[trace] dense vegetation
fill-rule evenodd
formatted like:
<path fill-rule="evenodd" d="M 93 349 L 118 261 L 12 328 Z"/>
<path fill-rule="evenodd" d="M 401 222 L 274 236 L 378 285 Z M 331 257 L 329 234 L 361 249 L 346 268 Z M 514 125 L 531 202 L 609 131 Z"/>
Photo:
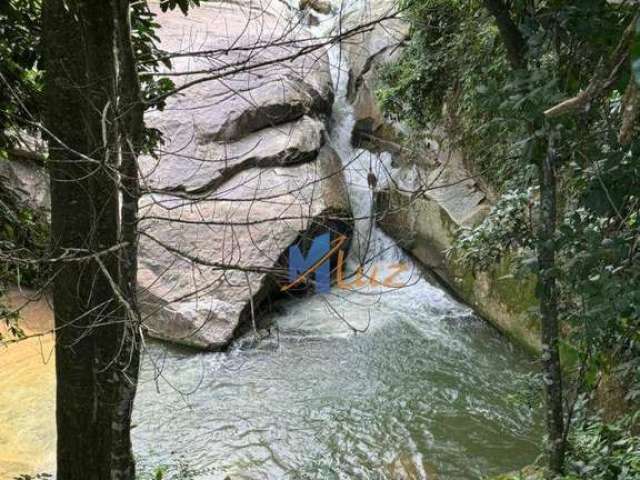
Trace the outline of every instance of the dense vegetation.
<path fill-rule="evenodd" d="M 412 127 L 406 141 L 420 148 L 424 130 L 442 126 L 451 144 L 463 153 L 472 172 L 482 177 L 499 198 L 488 218 L 472 230 L 460 232 L 455 255 L 472 268 L 485 269 L 507 251 L 515 259 L 513 276 L 541 275 L 540 247 L 552 242 L 555 258 L 548 271 L 558 286 L 558 312 L 562 335 L 560 346 L 565 372 L 569 373 L 567 402 L 562 406 L 570 427 L 564 433 L 568 455 L 563 478 L 640 479 L 640 447 L 637 405 L 640 399 L 640 138 L 637 127 L 640 104 L 639 84 L 640 40 L 634 38 L 639 8 L 632 2 L 610 3 L 604 0 L 549 0 L 506 2 L 495 0 L 404 0 L 405 16 L 412 24 L 412 35 L 398 62 L 385 68 L 377 96 L 386 114 Z M 43 97 L 45 58 L 41 46 L 40 0 L 11 0 L 0 3 L 0 162 L 29 144 L 28 138 L 41 136 L 46 101 Z M 0 297 L 7 283 L 43 286 L 56 253 L 46 245 L 49 237 L 46 216 L 27 205 L 17 193 L 3 186 L 0 190 Z M 168 59 L 156 46 L 156 23 L 145 2 L 134 2 L 131 26 L 114 18 L 121 31 L 108 33 L 135 52 L 134 65 L 143 82 L 121 95 L 130 104 L 117 113 L 163 105 L 158 101 L 175 86 L 168 78 L 143 74 L 155 71 Z M 557 160 L 558 219 L 551 239 L 541 237 L 539 164 L 548 149 Z M 145 129 L 139 135 L 122 127 L 136 142 L 118 147 L 133 158 L 161 141 L 158 131 Z M 16 316 L 0 306 L 0 317 L 17 336 Z M 162 7 L 185 11 L 198 0 L 171 0 Z M 129 445 L 124 444 L 123 465 L 129 479 L 134 475 Z M 105 337 L 90 339 L 107 352 L 125 336 L 115 331 L 110 345 L 100 343 Z M 121 270 L 135 278 L 134 263 L 125 258 Z M 82 21 L 101 26 L 101 20 L 85 10 Z M 60 131 L 73 139 L 77 132 L 68 125 Z M 94 359 L 87 354 L 76 359 L 90 366 Z M 51 81 L 49 102 L 60 93 Z M 127 291 L 125 277 L 123 290 L 135 306 L 135 293 Z M 107 371 L 114 355 L 101 358 Z M 44 154 L 38 159 L 50 168 L 50 159 Z M 101 397 L 96 396 L 107 407 L 115 402 Z M 65 14 L 51 15 L 50 26 Z M 104 53 L 105 45 L 92 46 L 97 53 Z M 101 127 L 93 114 L 93 129 Z M 50 27 L 51 38 L 60 33 Z M 92 192 L 105 193 L 92 184 Z"/>
<path fill-rule="evenodd" d="M 591 0 L 568 2 L 552 1 L 503 3 L 504 13 L 518 30 L 522 45 L 505 36 L 490 6 L 500 2 L 441 0 L 409 0 L 406 5 L 412 26 L 411 40 L 400 61 L 386 68 L 377 94 L 386 114 L 413 127 L 407 142 L 419 143 L 422 131 L 437 126 L 443 127 L 453 146 L 463 152 L 469 168 L 484 179 L 499 198 L 489 217 L 475 229 L 461 232 L 457 245 L 457 258 L 474 268 L 484 269 L 507 251 L 518 258 L 512 275 L 533 275 L 539 268 L 535 250 L 540 236 L 537 213 L 540 203 L 535 144 L 542 138 L 552 138 L 557 157 L 558 223 L 553 240 L 556 251 L 554 273 L 559 288 L 558 309 L 563 337 L 560 345 L 565 371 L 572 371 L 571 391 L 564 413 L 574 420 L 571 432 L 566 478 L 640 478 L 637 423 L 631 415 L 640 393 L 640 139 L 637 130 L 638 89 L 631 65 L 640 48 L 632 42 L 638 7 Z M 606 412 L 607 418 L 623 417 L 615 423 L 604 423 L 597 415 L 598 402 L 582 400 L 600 398 L 605 390 L 611 395 L 612 384 L 616 395 L 615 412 Z M 554 111 L 546 112 L 567 99 L 575 100 Z"/>
<path fill-rule="evenodd" d="M 3 2 L 0 7 L 0 85 L 0 162 L 6 161 L 9 151 L 25 142 L 23 136 L 36 134 L 37 129 L 35 123 L 39 117 L 42 76 L 39 63 L 40 55 L 37 48 L 40 32 L 39 27 L 40 1 L 28 0 L 21 2 Z M 9 188 L 7 180 L 0 174 L 0 297 L 3 293 L 5 285 L 12 283 L 29 287 L 43 283 L 44 269 L 41 264 L 11 261 L 8 257 L 21 256 L 28 259 L 41 255 L 46 248 L 48 237 L 46 220 L 41 213 L 33 210 L 19 193 Z M 11 333 L 18 336 L 22 333 L 16 321 L 17 314 L 7 311 L 0 301 L 0 315 Z M 20 98 L 23 104 L 17 103 L 16 98 Z"/>

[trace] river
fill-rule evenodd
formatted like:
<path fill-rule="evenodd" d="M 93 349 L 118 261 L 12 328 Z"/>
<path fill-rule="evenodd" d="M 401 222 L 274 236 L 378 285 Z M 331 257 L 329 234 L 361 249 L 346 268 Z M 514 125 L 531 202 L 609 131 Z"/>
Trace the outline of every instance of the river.
<path fill-rule="evenodd" d="M 412 287 L 366 300 L 360 293 L 342 292 L 328 297 L 285 302 L 273 319 L 278 328 L 256 348 L 238 343 L 228 353 L 194 353 L 152 343 L 145 361 L 139 395 L 136 401 L 134 439 L 139 459 L 146 468 L 162 465 L 189 467 L 198 479 L 220 479 L 232 472 L 231 479 L 330 478 L 382 479 L 429 478 L 429 472 L 437 472 L 439 479 L 479 479 L 482 475 L 505 472 L 534 461 L 541 433 L 537 413 L 514 399 L 532 368 L 531 359 L 436 288 L 422 281 Z M 363 333 L 352 333 L 345 323 L 331 314 L 327 301 L 354 325 L 369 328 Z M 399 476 L 401 470 L 414 476 Z"/>
<path fill-rule="evenodd" d="M 146 345 L 134 417 L 134 450 L 143 476 L 165 466 L 169 475 L 179 473 L 182 480 L 263 479 L 423 479 L 470 480 L 519 468 L 535 460 L 542 433 L 539 409 L 529 407 L 521 397 L 535 368 L 534 360 L 427 279 L 405 254 L 370 221 L 372 206 L 367 174 L 374 171 L 382 185 L 392 166 L 389 157 L 351 148 L 350 137 L 355 119 L 345 93 L 348 59 L 336 45 L 330 52 L 336 96 L 330 142 L 344 162 L 356 224 L 354 242 L 346 264 L 352 274 L 361 264 L 370 276 L 376 267 L 381 272 L 402 261 L 407 270 L 395 280 L 407 286 L 399 289 L 365 285 L 357 289 L 334 288 L 327 294 L 281 301 L 270 315 L 271 328 L 256 342 L 252 333 L 236 341 L 226 353 L 199 353 L 151 341 Z M 43 469 L 50 471 L 53 465 L 53 363 L 43 364 L 42 343 L 15 345 L 0 355 L 5 371 L 0 377 L 1 417 L 9 419 L 0 426 L 0 439 L 5 442 L 0 460 L 0 476 Z"/>
<path fill-rule="evenodd" d="M 347 261 L 347 271 L 353 273 L 362 264 L 366 279 L 376 267 L 380 279 L 401 261 L 407 268 L 393 283 L 406 285 L 403 289 L 364 285 L 357 289 L 334 288 L 330 293 L 280 302 L 271 316 L 269 335 L 256 343 L 251 334 L 237 341 L 227 353 L 194 353 L 155 343 L 148 345 L 135 412 L 134 442 L 142 468 L 150 471 L 159 466 L 184 473 L 186 478 L 211 479 L 332 479 L 425 479 L 468 480 L 516 469 L 536 460 L 541 436 L 540 412 L 518 400 L 534 367 L 532 359 L 424 277 L 410 259 L 371 222 L 372 198 L 366 175 L 373 171 L 382 184 L 392 167 L 390 157 L 352 148 L 350 138 L 355 121 L 346 94 L 348 59 L 338 45 L 329 51 L 336 96 L 330 142 L 343 161 L 356 223 L 353 245 Z"/>

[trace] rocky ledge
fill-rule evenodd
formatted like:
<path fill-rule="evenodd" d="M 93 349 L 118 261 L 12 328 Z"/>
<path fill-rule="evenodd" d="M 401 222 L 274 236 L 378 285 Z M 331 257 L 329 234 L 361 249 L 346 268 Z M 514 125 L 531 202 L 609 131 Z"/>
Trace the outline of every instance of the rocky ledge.
<path fill-rule="evenodd" d="M 359 25 L 371 24 L 371 27 L 346 41 L 346 51 L 350 65 L 347 89 L 347 96 L 354 109 L 355 123 L 353 134 L 353 142 L 368 149 L 375 150 L 385 149 L 381 144 L 388 146 L 397 136 L 394 126 L 385 120 L 377 102 L 375 92 L 380 74 L 386 65 L 393 62 L 398 58 L 409 35 L 410 28 L 409 23 L 402 19 L 398 10 L 398 2 L 391 0 L 376 0 L 370 2 L 367 8 L 348 12 L 342 22 L 342 30 L 348 30 Z"/>

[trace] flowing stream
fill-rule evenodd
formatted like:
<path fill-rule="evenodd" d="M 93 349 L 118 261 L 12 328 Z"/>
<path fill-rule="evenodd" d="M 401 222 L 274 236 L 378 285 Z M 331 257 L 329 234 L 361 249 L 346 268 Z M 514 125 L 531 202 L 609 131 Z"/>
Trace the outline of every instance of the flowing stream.
<path fill-rule="evenodd" d="M 134 448 L 143 477 L 165 465 L 170 478 L 209 480 L 235 479 L 423 479 L 466 480 L 509 471 L 534 461 L 541 434 L 540 412 L 527 406 L 521 397 L 533 368 L 533 360 L 425 278 L 400 249 L 371 222 L 372 196 L 366 176 L 374 172 L 382 185 L 391 166 L 389 157 L 351 148 L 350 140 L 355 118 L 345 95 L 348 65 L 346 56 L 337 45 L 330 52 L 336 95 L 330 141 L 344 163 L 356 223 L 355 235 L 347 262 L 347 273 L 355 274 L 361 264 L 366 278 L 386 278 L 402 261 L 406 270 L 392 282 L 404 288 L 363 285 L 347 289 L 335 287 L 330 293 L 281 302 L 271 316 L 270 335 L 257 343 L 249 336 L 238 340 L 226 353 L 197 353 L 150 341 L 146 352 L 134 414 Z M 11 478 L 24 471 L 51 471 L 54 467 L 54 381 L 51 337 L 43 337 L 7 347 L 0 357 L 0 419 L 0 478 Z M 41 322 L 50 322 L 51 315 L 44 301 L 29 315 Z M 333 19 L 323 16 L 315 34 L 326 34 Z M 346 280 L 353 285 L 357 274 Z M 354 2 L 349 8 L 363 8 Z"/>
<path fill-rule="evenodd" d="M 354 215 L 359 218 L 347 268 L 352 274 L 363 263 L 366 279 L 375 268 L 382 278 L 402 261 L 407 268 L 393 283 L 406 285 L 403 289 L 364 285 L 353 289 L 334 288 L 331 293 L 281 302 L 271 317 L 270 336 L 256 344 L 249 338 L 238 340 L 227 353 L 194 353 L 151 342 L 145 359 L 135 412 L 134 447 L 143 471 L 166 465 L 170 471 L 181 471 L 185 478 L 210 479 L 304 479 L 476 479 L 522 467 L 535 459 L 541 434 L 539 412 L 516 400 L 534 367 L 531 359 L 441 290 L 427 281 L 401 250 L 370 221 L 372 195 L 367 183 L 367 173 L 374 172 L 382 184 L 390 165 L 389 157 L 351 148 L 350 139 L 354 122 L 352 109 L 345 97 L 347 57 L 335 46 L 330 52 L 336 95 L 331 143 L 344 161 Z"/>

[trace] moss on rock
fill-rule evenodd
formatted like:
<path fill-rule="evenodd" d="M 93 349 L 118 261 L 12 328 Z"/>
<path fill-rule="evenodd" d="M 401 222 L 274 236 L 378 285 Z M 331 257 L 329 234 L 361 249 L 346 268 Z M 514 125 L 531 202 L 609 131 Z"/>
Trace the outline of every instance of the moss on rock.
<path fill-rule="evenodd" d="M 465 265 L 449 252 L 461 226 L 452 217 L 436 200 L 423 197 L 415 198 L 406 193 L 393 189 L 386 189 L 377 194 L 378 225 L 418 260 L 430 269 L 479 314 L 495 327 L 531 352 L 538 352 L 540 348 L 539 335 L 539 325 L 535 315 L 537 304 L 535 293 L 536 279 L 532 276 L 520 278 L 512 276 L 513 258 L 506 254 L 495 264 L 486 271 L 474 271 Z"/>

